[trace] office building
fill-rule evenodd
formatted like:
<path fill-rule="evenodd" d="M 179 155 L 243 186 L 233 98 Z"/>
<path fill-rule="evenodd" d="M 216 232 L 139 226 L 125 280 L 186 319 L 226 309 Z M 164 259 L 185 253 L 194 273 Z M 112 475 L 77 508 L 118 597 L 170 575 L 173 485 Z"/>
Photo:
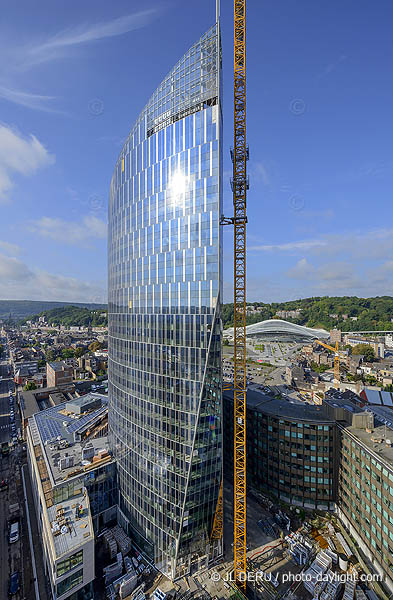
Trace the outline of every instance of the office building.
<path fill-rule="evenodd" d="M 137 545 L 168 578 L 174 579 L 206 565 L 221 549 L 210 544 L 210 537 L 222 474 L 221 397 L 221 255 L 220 218 L 222 211 L 221 173 L 222 115 L 220 87 L 220 31 L 217 23 L 193 45 L 159 85 L 133 126 L 117 161 L 110 187 L 108 260 L 109 266 L 108 337 L 109 429 L 112 449 L 117 460 L 119 491 L 119 520 Z"/>
<path fill-rule="evenodd" d="M 312 509 L 334 509 L 337 485 L 338 453 L 336 439 L 336 423 L 323 408 L 303 403 L 292 403 L 285 399 L 280 399 L 260 389 L 259 385 L 250 385 L 247 391 L 247 484 L 253 488 L 290 504 Z M 229 476 L 233 470 L 233 391 L 224 391 L 224 449 L 225 471 Z"/>
<path fill-rule="evenodd" d="M 71 403 L 63 403 L 29 416 L 26 432 L 28 463 L 36 512 L 40 531 L 45 572 L 51 591 L 51 597 L 55 600 L 91 600 L 93 596 L 93 581 L 95 577 L 95 536 L 102 527 L 117 518 L 117 496 L 114 458 L 108 451 L 107 428 L 107 397 L 93 394 L 75 400 Z"/>

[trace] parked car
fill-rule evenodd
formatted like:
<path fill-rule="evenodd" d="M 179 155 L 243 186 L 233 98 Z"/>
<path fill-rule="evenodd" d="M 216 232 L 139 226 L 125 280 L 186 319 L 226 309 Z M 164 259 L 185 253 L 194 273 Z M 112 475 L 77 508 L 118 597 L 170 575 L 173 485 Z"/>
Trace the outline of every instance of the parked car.
<path fill-rule="evenodd" d="M 9 585 L 9 592 L 8 590 L 9 598 L 13 596 L 19 591 L 20 587 L 20 583 L 19 572 L 15 572 L 11 575 Z"/>
<path fill-rule="evenodd" d="M 19 522 L 15 522 L 11 524 L 9 538 L 9 544 L 17 542 L 19 539 Z"/>

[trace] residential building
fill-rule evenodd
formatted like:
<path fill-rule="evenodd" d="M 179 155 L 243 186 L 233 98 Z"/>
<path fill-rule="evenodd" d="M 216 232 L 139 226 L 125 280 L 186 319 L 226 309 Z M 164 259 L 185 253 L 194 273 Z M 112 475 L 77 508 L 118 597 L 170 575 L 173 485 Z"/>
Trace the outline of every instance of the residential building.
<path fill-rule="evenodd" d="M 106 396 L 91 394 L 67 403 L 63 403 L 32 415 L 29 419 L 26 431 L 29 473 L 31 478 L 34 502 L 40 531 L 46 577 L 54 600 L 93 600 L 93 581 L 95 577 L 95 533 L 116 517 L 116 483 L 114 458 L 108 453 Z"/>
<path fill-rule="evenodd" d="M 276 312 L 276 316 L 282 319 L 295 318 L 299 317 L 301 313 L 301 309 L 296 309 L 294 310 L 280 310 Z"/>
<path fill-rule="evenodd" d="M 376 339 L 358 336 L 351 334 L 345 334 L 343 337 L 344 344 L 354 347 L 360 344 L 365 345 L 369 345 L 373 348 L 375 356 L 383 359 L 385 355 L 385 343 L 381 339 Z"/>
<path fill-rule="evenodd" d="M 68 365 L 63 361 L 59 361 L 55 362 L 47 363 L 47 387 L 55 387 L 61 385 L 72 383 L 73 377 L 73 369 L 72 365 Z"/>
<path fill-rule="evenodd" d="M 173 580 L 208 565 L 209 559 L 221 553 L 220 543 L 212 544 L 210 538 L 222 476 L 221 391 L 221 231 L 222 198 L 221 179 L 222 113 L 220 87 L 221 58 L 219 25 L 216 24 L 185 54 L 159 86 L 138 118 L 120 153 L 111 182 L 109 210 L 109 271 L 108 338 L 109 424 L 112 449 L 117 459 L 119 490 L 119 520 L 138 547 L 148 555 L 158 569 Z"/>
<path fill-rule="evenodd" d="M 330 342 L 331 344 L 335 344 L 336 342 L 341 343 L 342 339 L 342 334 L 341 330 L 335 329 L 331 330 L 330 331 Z"/>

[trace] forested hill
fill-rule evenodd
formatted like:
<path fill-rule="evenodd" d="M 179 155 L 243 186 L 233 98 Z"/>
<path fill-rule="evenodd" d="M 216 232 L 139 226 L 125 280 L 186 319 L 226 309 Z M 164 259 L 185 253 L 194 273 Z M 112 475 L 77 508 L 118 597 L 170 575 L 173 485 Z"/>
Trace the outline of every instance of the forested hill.
<path fill-rule="evenodd" d="M 58 307 L 71 306 L 82 307 L 92 309 L 97 309 L 106 308 L 106 304 L 87 303 L 77 303 L 54 301 L 41 301 L 19 300 L 0 300 L 0 319 L 6 320 L 10 318 L 15 321 L 29 317 L 31 315 L 35 315 L 44 311 Z"/>
<path fill-rule="evenodd" d="M 91 310 L 91 309 L 78 306 L 65 306 L 43 311 L 35 315 L 29 317 L 22 322 L 25 323 L 28 319 L 38 323 L 39 317 L 45 317 L 46 322 L 50 325 L 58 326 L 62 325 L 67 327 L 72 326 L 86 326 L 91 325 L 92 327 L 107 326 L 107 310 L 102 308 Z"/>
<path fill-rule="evenodd" d="M 258 302 L 246 304 L 250 314 L 252 306 L 261 311 L 247 316 L 247 325 L 275 317 L 279 311 L 292 311 L 300 309 L 301 313 L 297 316 L 276 317 L 298 324 L 329 330 L 336 327 L 344 331 L 381 330 L 393 330 L 393 297 L 386 296 L 371 298 L 345 297 L 315 297 L 287 302 L 266 304 Z M 224 304 L 222 310 L 224 327 L 233 327 L 233 304 Z"/>

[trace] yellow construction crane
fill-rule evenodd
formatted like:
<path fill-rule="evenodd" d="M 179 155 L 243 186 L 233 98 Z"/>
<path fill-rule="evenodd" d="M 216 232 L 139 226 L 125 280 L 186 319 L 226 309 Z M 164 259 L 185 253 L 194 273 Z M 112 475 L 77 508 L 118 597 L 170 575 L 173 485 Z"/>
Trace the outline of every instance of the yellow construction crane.
<path fill-rule="evenodd" d="M 338 342 L 336 342 L 335 347 L 329 345 L 319 340 L 316 340 L 316 343 L 335 353 L 334 358 L 334 381 L 338 390 L 340 386 L 340 360 L 346 360 L 346 355 L 340 354 L 338 346 Z"/>
<path fill-rule="evenodd" d="M 249 157 L 249 152 L 246 140 L 246 6 L 246 0 L 234 0 L 234 140 L 231 156 L 233 164 L 232 188 L 234 213 L 233 217 L 221 217 L 221 224 L 225 225 L 230 224 L 234 226 L 234 379 L 232 388 L 234 395 L 234 579 L 241 588 L 245 588 L 246 582 L 246 225 L 247 221 L 246 210 L 246 194 L 249 187 L 246 164 Z M 220 526 L 222 532 L 222 520 L 218 515 L 213 526 L 217 536 Z M 222 509 L 222 490 L 220 494 L 216 514 Z"/>
<path fill-rule="evenodd" d="M 234 0 L 234 142 L 232 154 L 233 168 L 233 197 L 234 215 L 233 219 L 234 229 L 234 579 L 245 588 L 246 560 L 246 225 L 247 221 L 246 210 L 246 193 L 248 186 L 246 163 L 248 159 L 248 148 L 246 142 L 246 17 L 246 0 Z"/>

